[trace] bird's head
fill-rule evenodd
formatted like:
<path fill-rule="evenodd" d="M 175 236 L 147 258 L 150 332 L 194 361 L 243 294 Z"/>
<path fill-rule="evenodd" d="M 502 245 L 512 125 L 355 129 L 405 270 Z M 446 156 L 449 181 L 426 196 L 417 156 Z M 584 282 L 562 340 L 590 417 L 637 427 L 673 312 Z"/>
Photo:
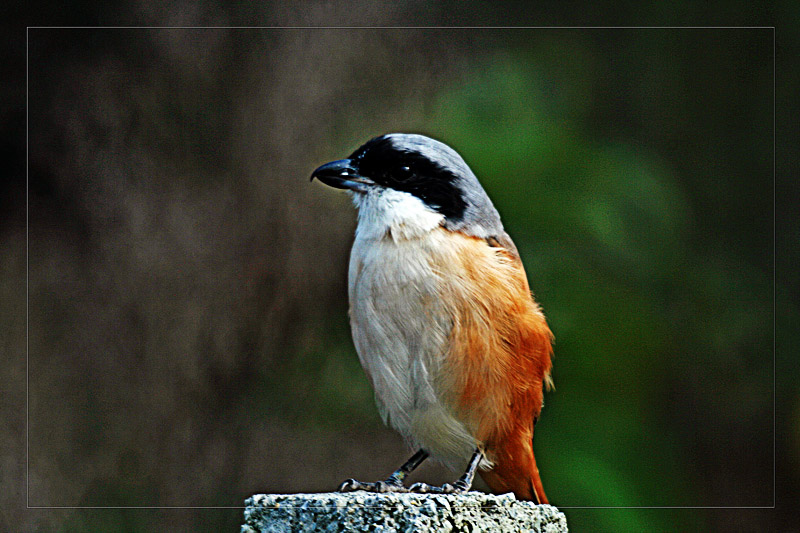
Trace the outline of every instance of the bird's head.
<path fill-rule="evenodd" d="M 503 230 L 499 215 L 474 174 L 459 154 L 443 143 L 422 135 L 393 133 L 374 138 L 359 148 L 347 158 L 322 165 L 311 176 L 332 187 L 349 190 L 360 210 L 360 222 L 367 219 L 370 223 L 391 225 L 392 220 L 407 223 L 416 219 L 425 220 L 428 224 L 432 219 L 449 230 L 457 230 L 482 238 L 500 234 Z M 365 211 L 371 212 L 365 218 Z"/>

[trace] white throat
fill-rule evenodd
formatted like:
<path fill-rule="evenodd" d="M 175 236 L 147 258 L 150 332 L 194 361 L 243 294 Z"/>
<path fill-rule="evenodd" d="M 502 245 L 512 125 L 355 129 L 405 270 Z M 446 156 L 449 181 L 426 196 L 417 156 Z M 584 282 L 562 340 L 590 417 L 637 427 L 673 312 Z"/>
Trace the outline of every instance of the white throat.
<path fill-rule="evenodd" d="M 430 208 L 421 200 L 412 194 L 391 189 L 380 188 L 372 190 L 365 194 L 352 193 L 354 203 L 358 209 L 358 224 L 355 235 L 359 239 L 379 240 L 387 236 L 396 241 L 421 237 L 441 225 L 445 216 Z"/>

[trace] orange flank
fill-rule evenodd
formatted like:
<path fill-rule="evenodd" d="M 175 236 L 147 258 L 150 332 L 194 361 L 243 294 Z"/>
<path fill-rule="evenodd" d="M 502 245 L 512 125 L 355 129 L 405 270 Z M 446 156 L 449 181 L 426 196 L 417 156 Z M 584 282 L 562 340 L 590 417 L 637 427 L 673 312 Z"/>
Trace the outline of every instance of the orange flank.
<path fill-rule="evenodd" d="M 444 300 L 451 302 L 454 321 L 441 384 L 449 403 L 479 442 L 483 443 L 485 456 L 492 465 L 491 470 L 481 470 L 480 474 L 494 493 L 514 492 L 517 498 L 547 503 L 534 456 L 532 443 L 535 421 L 539 416 L 543 402 L 543 384 L 549 387 L 553 336 L 538 305 L 533 300 L 523 266 L 515 247 L 507 236 L 485 240 L 455 232 L 449 232 L 449 243 L 456 242 L 436 265 L 445 288 Z"/>

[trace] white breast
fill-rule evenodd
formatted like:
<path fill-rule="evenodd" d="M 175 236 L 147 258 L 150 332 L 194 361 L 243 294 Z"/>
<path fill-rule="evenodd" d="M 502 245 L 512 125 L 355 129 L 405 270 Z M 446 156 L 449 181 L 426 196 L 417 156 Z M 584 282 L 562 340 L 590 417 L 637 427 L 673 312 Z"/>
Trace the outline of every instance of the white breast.
<path fill-rule="evenodd" d="M 447 408 L 444 391 L 437 389 L 437 379 L 448 336 L 452 327 L 451 315 L 440 297 L 441 284 L 434 266 L 437 256 L 447 245 L 445 231 L 438 229 L 443 218 L 410 194 L 385 189 L 374 194 L 355 196 L 359 209 L 359 222 L 351 255 L 349 274 L 350 315 L 354 342 L 361 362 L 374 388 L 377 405 L 383 419 L 411 441 L 447 463 L 458 465 L 470 456 L 476 445 L 475 440 Z"/>

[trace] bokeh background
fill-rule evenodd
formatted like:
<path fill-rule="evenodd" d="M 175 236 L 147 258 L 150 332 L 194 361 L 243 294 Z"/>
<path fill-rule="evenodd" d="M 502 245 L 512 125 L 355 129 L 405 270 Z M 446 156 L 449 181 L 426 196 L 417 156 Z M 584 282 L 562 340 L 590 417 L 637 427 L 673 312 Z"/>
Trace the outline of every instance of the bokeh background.
<path fill-rule="evenodd" d="M 797 32 L 766 29 L 232 29 L 46 29 L 28 29 L 28 225 L 25 207 L 25 112 L 19 91 L 3 101 L 8 155 L 17 156 L 6 181 L 0 255 L 4 351 L 0 486 L 0 529 L 43 531 L 238 530 L 243 500 L 252 493 L 331 491 L 344 478 L 378 479 L 395 469 L 410 453 L 396 434 L 382 426 L 351 343 L 346 314 L 346 267 L 356 215 L 345 195 L 307 180 L 316 165 L 345 156 L 372 136 L 395 131 L 426 133 L 457 148 L 481 179 L 522 254 L 531 285 L 556 335 L 554 378 L 534 443 L 550 500 L 564 508 L 573 531 L 791 530 L 797 520 L 787 502 L 800 500 L 800 402 L 791 347 L 797 345 L 798 283 L 793 273 L 798 233 L 774 207 L 774 78 L 779 92 L 793 86 L 797 76 L 774 66 L 774 50 L 796 50 Z M 43 17 L 37 24 L 113 24 L 134 19 L 144 25 L 198 26 L 341 24 L 328 4 L 229 6 L 214 2 L 156 8 L 145 2 L 127 1 Z M 378 3 L 347 5 L 372 25 L 453 23 L 450 4 Z M 483 3 L 481 15 L 458 22 L 476 25 L 510 19 L 515 10 Z M 797 147 L 777 136 L 780 176 L 797 167 Z M 762 25 L 779 15 L 797 21 L 797 9 L 788 3 L 751 12 Z M 438 465 L 423 465 L 413 479 L 442 483 L 455 475 Z M 678 3 L 674 12 L 648 12 L 684 26 L 694 13 Z M 6 69 L 23 68 L 17 42 L 8 48 Z M 778 497 L 778 510 L 640 508 L 772 506 Z M 778 183 L 778 204 L 793 197 L 798 185 Z M 798 116 L 795 99 L 776 121 Z M 124 506 L 188 507 L 184 509 L 116 509 Z M 29 375 L 26 442 L 26 352 Z M 623 26 L 641 23 L 619 12 Z M 29 312 L 26 334 L 26 260 Z"/>

